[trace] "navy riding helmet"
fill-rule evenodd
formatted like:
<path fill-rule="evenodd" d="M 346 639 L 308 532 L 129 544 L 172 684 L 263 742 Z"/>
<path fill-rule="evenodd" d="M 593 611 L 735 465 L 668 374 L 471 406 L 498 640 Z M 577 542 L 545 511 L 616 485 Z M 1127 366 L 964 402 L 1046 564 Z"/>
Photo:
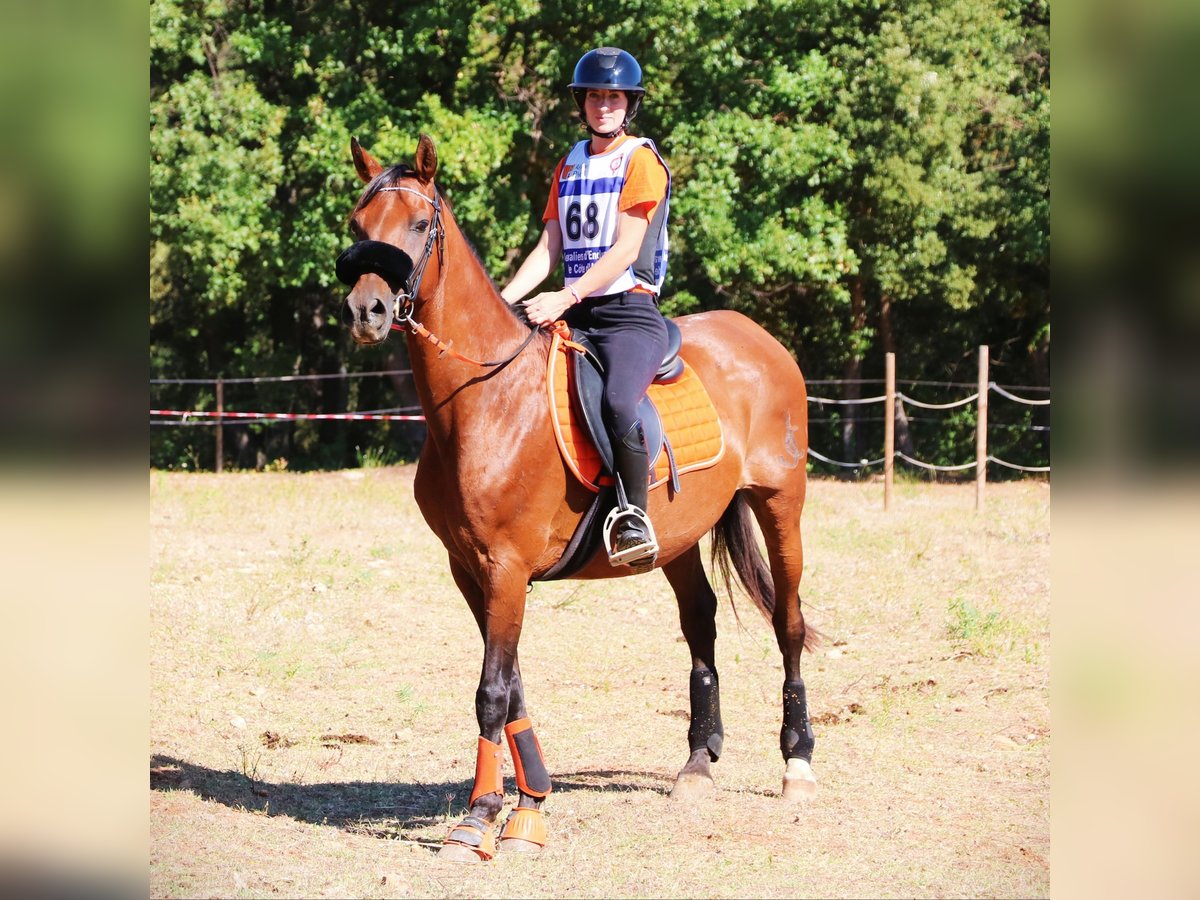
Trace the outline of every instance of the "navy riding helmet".
<path fill-rule="evenodd" d="M 588 89 L 617 90 L 624 91 L 630 100 L 623 128 L 628 126 L 636 116 L 645 93 L 641 66 L 633 56 L 627 52 L 613 47 L 602 47 L 590 51 L 582 56 L 575 66 L 573 80 L 569 86 L 583 121 L 587 124 L 584 103 Z"/>

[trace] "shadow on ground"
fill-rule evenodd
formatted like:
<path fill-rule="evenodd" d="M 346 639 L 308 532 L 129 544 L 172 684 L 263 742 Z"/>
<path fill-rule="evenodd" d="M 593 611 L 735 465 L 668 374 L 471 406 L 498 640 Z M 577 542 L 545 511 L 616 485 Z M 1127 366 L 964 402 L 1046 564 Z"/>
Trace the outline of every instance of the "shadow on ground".
<path fill-rule="evenodd" d="M 445 822 L 464 812 L 474 782 L 464 781 L 418 784 L 399 782 L 355 782 L 300 784 L 263 782 L 233 770 L 218 770 L 160 754 L 150 756 L 150 788 L 159 791 L 190 791 L 201 798 L 235 808 L 272 816 L 284 816 L 308 823 L 332 826 L 392 840 L 407 831 Z M 632 770 L 585 770 L 553 775 L 553 787 L 556 795 L 579 790 L 596 791 L 669 793 L 671 782 L 660 773 Z M 509 778 L 506 797 L 515 799 L 515 790 Z"/>

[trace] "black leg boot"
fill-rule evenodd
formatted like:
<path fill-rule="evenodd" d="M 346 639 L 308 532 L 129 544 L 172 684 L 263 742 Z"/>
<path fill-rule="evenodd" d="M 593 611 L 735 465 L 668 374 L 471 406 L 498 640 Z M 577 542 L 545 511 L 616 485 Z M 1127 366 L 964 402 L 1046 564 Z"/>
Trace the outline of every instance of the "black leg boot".
<path fill-rule="evenodd" d="M 624 489 L 628 503 L 646 513 L 648 501 L 648 455 L 645 445 L 641 423 L 637 421 L 622 438 L 614 443 L 614 467 Z M 635 559 L 629 566 L 635 571 L 647 571 L 653 567 L 657 548 L 652 532 L 641 518 L 636 516 L 623 516 L 617 521 L 612 550 L 613 555 L 644 546 L 648 552 L 645 558 Z"/>

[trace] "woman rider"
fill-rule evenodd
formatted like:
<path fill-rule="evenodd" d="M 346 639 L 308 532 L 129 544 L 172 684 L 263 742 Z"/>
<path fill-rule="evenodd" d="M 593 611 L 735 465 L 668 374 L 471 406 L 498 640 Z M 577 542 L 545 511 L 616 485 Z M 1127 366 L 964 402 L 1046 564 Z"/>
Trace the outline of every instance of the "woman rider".
<path fill-rule="evenodd" d="M 666 326 L 656 303 L 666 274 L 670 174 L 652 141 L 626 133 L 644 97 L 641 67 L 632 54 L 604 46 L 586 53 L 577 63 L 570 89 L 590 138 L 577 143 L 555 169 L 540 238 L 502 294 L 508 303 L 517 303 L 553 273 L 562 255 L 565 287 L 537 294 L 523 303 L 528 321 L 541 326 L 560 319 L 589 337 L 603 365 L 605 374 L 602 414 L 612 440 L 615 470 L 634 514 L 619 517 L 609 555 L 613 565 L 627 564 L 639 572 L 653 567 L 657 547 L 647 515 L 648 456 L 637 408 L 661 363 L 668 344 Z"/>

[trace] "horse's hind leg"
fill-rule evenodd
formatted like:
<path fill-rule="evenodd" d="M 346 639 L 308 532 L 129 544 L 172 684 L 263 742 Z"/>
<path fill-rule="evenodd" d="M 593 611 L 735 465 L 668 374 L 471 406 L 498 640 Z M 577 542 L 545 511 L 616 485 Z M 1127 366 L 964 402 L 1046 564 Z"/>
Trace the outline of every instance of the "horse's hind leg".
<path fill-rule="evenodd" d="M 798 593 L 803 567 L 803 553 L 799 520 L 803 501 L 803 482 L 798 490 L 752 491 L 748 499 L 762 530 L 767 549 L 774 590 L 773 626 L 783 659 L 784 674 L 783 693 L 783 722 L 780 735 L 780 747 L 786 765 L 782 793 L 786 800 L 802 801 L 816 794 L 816 780 L 810 767 L 815 742 L 808 715 L 805 688 L 800 669 L 801 656 L 808 635 Z"/>
<path fill-rule="evenodd" d="M 720 713 L 718 676 L 715 665 L 715 617 L 717 599 L 702 566 L 700 550 L 698 544 L 662 568 L 676 595 L 679 608 L 681 626 L 692 657 L 692 669 L 690 679 L 690 696 L 689 759 L 677 777 L 670 797 L 677 799 L 691 799 L 703 796 L 710 792 L 713 786 L 710 764 L 718 759 L 722 748 L 723 730 Z"/>

